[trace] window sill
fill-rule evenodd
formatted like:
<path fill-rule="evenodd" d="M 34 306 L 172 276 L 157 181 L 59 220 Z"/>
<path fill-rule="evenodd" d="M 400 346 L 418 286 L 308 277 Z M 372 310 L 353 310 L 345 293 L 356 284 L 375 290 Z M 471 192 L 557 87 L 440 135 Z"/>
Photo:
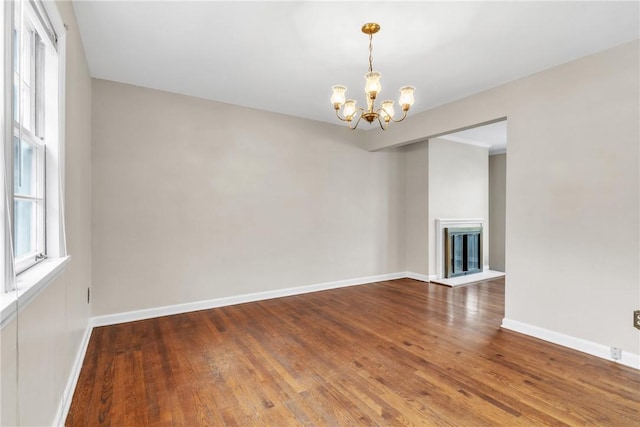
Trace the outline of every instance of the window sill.
<path fill-rule="evenodd" d="M 16 285 L 17 291 L 0 294 L 0 308 L 1 314 L 0 329 L 2 329 L 12 320 L 16 317 L 17 312 L 23 309 L 59 275 L 64 271 L 71 257 L 69 256 L 59 258 L 44 260 L 35 266 L 18 275 Z"/>

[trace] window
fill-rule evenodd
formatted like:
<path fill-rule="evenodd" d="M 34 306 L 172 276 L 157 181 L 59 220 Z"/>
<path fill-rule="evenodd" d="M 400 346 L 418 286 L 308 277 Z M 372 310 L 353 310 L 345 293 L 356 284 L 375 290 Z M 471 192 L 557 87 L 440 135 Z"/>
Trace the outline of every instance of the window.
<path fill-rule="evenodd" d="M 44 103 L 45 94 L 44 87 L 45 60 L 44 55 L 46 47 L 33 22 L 33 14 L 24 11 L 17 7 L 15 11 L 14 28 L 13 106 L 13 237 L 13 247 L 16 273 L 20 273 L 46 257 L 45 194 L 45 157 L 46 141 L 44 129 L 44 121 L 46 114 Z"/>
<path fill-rule="evenodd" d="M 2 28 L 4 44 L 3 67 L 4 72 L 3 87 L 4 100 L 2 138 L 4 158 L 2 163 L 6 205 L 6 211 L 0 211 L 7 226 L 6 232 L 0 233 L 3 240 L 4 277 L 11 277 L 12 272 L 19 274 L 48 258 L 59 258 L 67 255 L 64 246 L 62 161 L 62 139 L 60 120 L 63 107 L 61 96 L 64 85 L 62 60 L 59 50 L 57 33 L 65 32 L 54 2 L 43 3 L 39 0 L 22 0 L 2 3 L 2 16 L 11 17 L 9 29 Z M 5 292 L 15 289 L 14 280 L 6 280 Z M 50 17 L 55 17 L 55 27 Z"/>

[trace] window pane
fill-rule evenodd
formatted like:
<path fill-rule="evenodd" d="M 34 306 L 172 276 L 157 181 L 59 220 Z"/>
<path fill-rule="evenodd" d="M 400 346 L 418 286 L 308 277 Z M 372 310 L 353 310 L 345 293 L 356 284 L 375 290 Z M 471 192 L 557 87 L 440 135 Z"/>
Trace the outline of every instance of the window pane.
<path fill-rule="evenodd" d="M 21 47 L 22 51 L 21 59 L 20 74 L 21 79 L 20 87 L 21 91 L 20 96 L 21 109 L 18 121 L 26 128 L 30 130 L 33 130 L 34 108 L 33 104 L 34 98 L 34 53 L 35 33 L 26 23 L 22 28 L 22 43 Z"/>
<path fill-rule="evenodd" d="M 34 55 L 35 65 L 35 76 L 33 84 L 34 96 L 34 106 L 35 113 L 34 132 L 36 136 L 42 139 L 44 138 L 44 123 L 45 113 L 44 109 L 45 95 L 44 87 L 45 67 L 45 46 L 38 34 L 35 34 L 35 51 Z"/>
<path fill-rule="evenodd" d="M 14 72 L 18 72 L 19 68 L 19 64 L 18 59 L 19 57 L 18 53 L 18 49 L 20 41 L 19 36 L 19 32 L 16 27 L 15 29 L 14 27 L 13 34 L 13 50 Z"/>
<path fill-rule="evenodd" d="M 16 258 L 36 250 L 36 213 L 37 201 L 14 200 L 15 233 L 14 240 L 14 254 Z"/>
<path fill-rule="evenodd" d="M 31 89 L 25 84 L 23 84 L 22 93 L 20 99 L 22 111 L 18 113 L 20 114 L 18 121 L 27 129 L 32 130 L 32 114 L 33 116 L 32 106 Z"/>
<path fill-rule="evenodd" d="M 37 158 L 35 147 L 25 142 L 20 143 L 20 140 L 14 136 L 14 191 L 16 195 L 31 196 L 36 196 L 37 184 L 37 168 L 36 164 Z"/>
<path fill-rule="evenodd" d="M 18 94 L 18 90 L 17 79 L 18 78 L 14 79 L 13 90 L 13 118 L 15 121 L 19 121 L 19 113 Z"/>

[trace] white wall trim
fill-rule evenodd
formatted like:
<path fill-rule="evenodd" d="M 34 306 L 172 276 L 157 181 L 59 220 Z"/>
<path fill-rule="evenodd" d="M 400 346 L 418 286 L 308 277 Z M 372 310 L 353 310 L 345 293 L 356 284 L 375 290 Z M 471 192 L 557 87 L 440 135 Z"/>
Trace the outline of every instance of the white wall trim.
<path fill-rule="evenodd" d="M 480 226 L 483 230 L 483 234 L 486 231 L 484 218 L 436 218 L 435 222 L 436 230 L 436 279 L 440 279 L 444 278 L 444 263 L 443 259 L 444 245 L 444 228 L 452 226 L 459 227 L 476 227 Z M 484 266 L 485 270 L 488 269 L 488 266 Z M 483 236 L 483 246 L 484 242 L 485 236 Z M 483 257 L 485 257 L 484 251 L 483 247 Z"/>
<path fill-rule="evenodd" d="M 193 302 L 139 310 L 93 317 L 91 323 L 93 327 L 110 325 L 170 315 L 178 314 L 250 302 L 258 301 L 302 294 L 345 287 L 398 279 L 407 277 L 405 272 L 395 273 L 343 280 L 290 288 L 246 294 Z"/>
<path fill-rule="evenodd" d="M 527 335 L 582 352 L 640 370 L 640 355 L 625 351 L 622 352 L 622 359 L 616 361 L 610 357 L 610 347 L 605 345 L 596 343 L 579 338 L 567 335 L 510 319 L 504 318 L 501 327 Z"/>
<path fill-rule="evenodd" d="M 405 272 L 405 276 L 408 278 L 425 282 L 429 282 L 433 279 L 435 279 L 435 276 L 431 276 L 418 273 L 410 272 Z"/>
<path fill-rule="evenodd" d="M 84 360 L 93 328 L 90 321 L 89 321 L 85 330 L 68 378 L 67 383 L 54 420 L 54 426 L 64 426 L 72 401 L 73 396 Z"/>

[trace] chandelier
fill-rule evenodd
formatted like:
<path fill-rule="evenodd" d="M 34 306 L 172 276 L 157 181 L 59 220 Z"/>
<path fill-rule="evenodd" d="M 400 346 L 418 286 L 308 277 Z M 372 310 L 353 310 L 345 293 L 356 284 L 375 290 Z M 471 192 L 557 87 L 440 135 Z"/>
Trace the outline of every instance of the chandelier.
<path fill-rule="evenodd" d="M 369 67 L 368 71 L 364 76 L 366 81 L 365 88 L 365 92 L 367 100 L 367 108 L 356 108 L 356 101 L 352 99 L 346 100 L 346 86 L 342 85 L 336 85 L 332 87 L 333 93 L 331 99 L 333 105 L 337 116 L 341 121 L 345 121 L 351 129 L 355 129 L 363 118 L 368 122 L 373 123 L 376 119 L 382 129 L 386 130 L 390 122 L 399 122 L 405 119 L 410 108 L 414 101 L 414 94 L 415 88 L 411 86 L 405 86 L 400 89 L 400 93 L 399 104 L 402 109 L 402 116 L 398 119 L 394 118 L 395 113 L 393 100 L 385 100 L 381 102 L 380 107 L 376 109 L 375 104 L 375 100 L 377 96 L 381 91 L 382 87 L 380 82 L 381 74 L 373 70 L 372 61 L 372 42 L 373 34 L 377 33 L 380 29 L 380 25 L 376 23 L 365 23 L 362 28 L 361 31 L 369 36 Z M 342 113 L 339 112 L 342 107 Z"/>

